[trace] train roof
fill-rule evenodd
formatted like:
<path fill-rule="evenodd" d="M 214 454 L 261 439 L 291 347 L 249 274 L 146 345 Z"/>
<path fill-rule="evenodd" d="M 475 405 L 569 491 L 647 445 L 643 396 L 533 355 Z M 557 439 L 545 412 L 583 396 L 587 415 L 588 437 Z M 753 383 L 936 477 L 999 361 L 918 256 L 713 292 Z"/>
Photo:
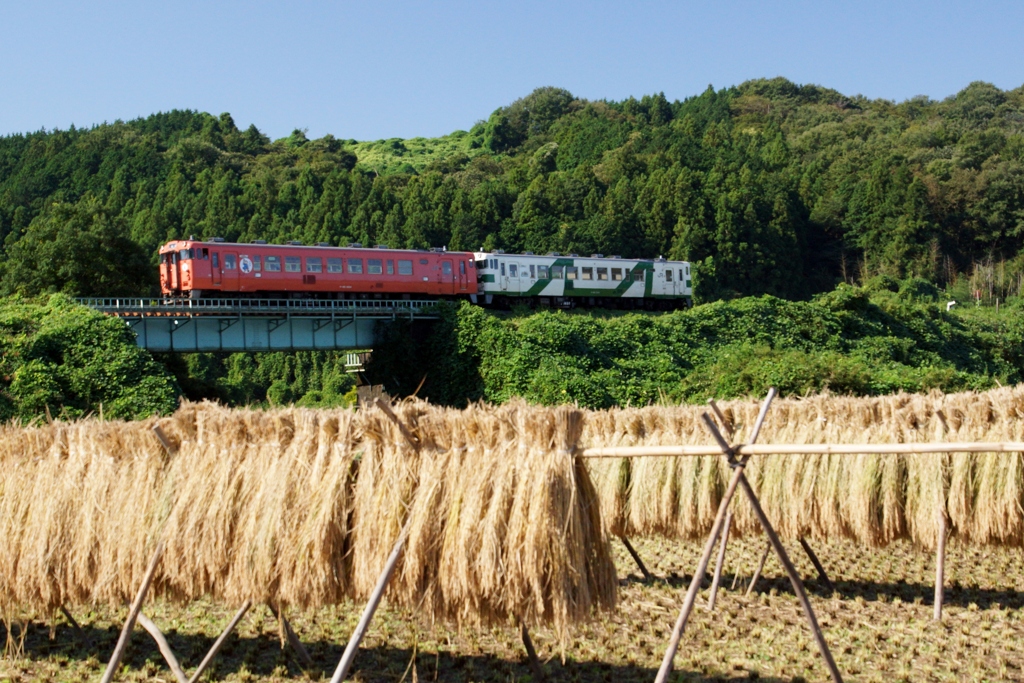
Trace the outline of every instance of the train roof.
<path fill-rule="evenodd" d="M 370 253 L 391 252 L 432 254 L 446 254 L 472 256 L 472 252 L 458 251 L 450 251 L 444 248 L 414 249 L 392 248 L 385 245 L 378 245 L 371 247 L 365 247 L 359 243 L 351 243 L 347 245 L 334 245 L 327 243 L 319 243 L 308 245 L 295 241 L 291 241 L 283 243 L 271 243 L 264 240 L 254 240 L 250 242 L 232 242 L 217 238 L 199 240 L 190 238 L 168 242 L 161 246 L 160 253 L 190 248 L 197 246 L 224 248 L 231 246 L 240 249 L 251 247 L 280 247 L 300 249 L 336 249 L 350 251 L 361 251 Z"/>
<path fill-rule="evenodd" d="M 673 261 L 660 256 L 656 258 L 645 258 L 623 257 L 619 255 L 609 255 L 599 254 L 583 255 L 575 253 L 564 254 L 557 252 L 549 252 L 545 254 L 536 254 L 530 251 L 522 252 L 506 252 L 502 250 L 494 250 L 492 251 L 478 251 L 473 253 L 475 258 L 501 257 L 558 258 L 589 259 L 611 261 L 631 261 L 659 263 L 689 263 L 685 261 Z"/>

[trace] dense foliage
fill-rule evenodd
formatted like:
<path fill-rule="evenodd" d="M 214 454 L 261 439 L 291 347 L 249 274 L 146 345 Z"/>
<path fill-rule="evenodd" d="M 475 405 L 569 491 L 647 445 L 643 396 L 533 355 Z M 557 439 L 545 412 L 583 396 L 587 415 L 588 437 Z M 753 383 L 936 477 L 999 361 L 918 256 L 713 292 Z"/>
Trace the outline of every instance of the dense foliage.
<path fill-rule="evenodd" d="M 128 122 L 0 137 L 0 295 L 132 295 L 155 290 L 156 247 L 166 240 L 188 236 L 369 244 L 666 256 L 694 261 L 697 300 L 711 304 L 663 316 L 547 313 L 504 317 L 463 305 L 430 328 L 388 326 L 369 375 L 394 391 L 412 392 L 425 374 L 424 394 L 445 403 L 523 395 L 538 401 L 576 400 L 591 406 L 739 395 L 775 384 L 791 394 L 820 389 L 867 394 L 903 389 L 978 387 L 1022 379 L 1021 325 L 1005 312 L 1024 282 L 1024 87 L 1007 91 L 979 82 L 940 102 L 918 97 L 901 103 L 846 96 L 828 88 L 762 79 L 669 103 L 662 94 L 616 102 L 581 100 L 564 90 L 544 87 L 496 111 L 471 129 L 435 139 L 356 141 L 327 136 L 311 141 L 301 130 L 274 142 L 253 126 L 241 131 L 229 116 L 175 110 Z M 134 347 L 121 324 L 72 310 L 66 298 L 38 304 L 17 297 L 2 306 L 3 389 L 0 418 L 37 416 L 47 408 L 75 415 L 104 406 L 105 415 L 142 415 L 173 408 L 177 387 L 187 396 L 225 401 L 337 405 L 351 400 L 352 378 L 345 374 L 339 353 L 163 356 L 158 365 Z M 945 314 L 935 286 L 958 301 L 1003 302 L 1004 316 Z"/>
<path fill-rule="evenodd" d="M 136 418 L 173 411 L 177 404 L 178 391 L 170 374 L 145 351 L 137 347 L 133 335 L 122 320 L 105 316 L 76 305 L 65 296 L 55 295 L 46 302 L 30 302 L 15 298 L 0 302 L 0 420 L 16 419 L 31 420 L 47 413 L 53 417 L 78 417 L 91 412 L 114 418 Z"/>
<path fill-rule="evenodd" d="M 443 321 L 423 335 L 397 327 L 375 351 L 372 378 L 409 393 L 422 381 L 422 394 L 435 401 L 458 404 L 474 400 L 503 401 L 515 395 L 543 403 L 574 401 L 584 406 L 643 405 L 660 400 L 691 401 L 761 394 L 771 385 L 792 396 L 828 389 L 839 394 L 873 395 L 897 391 L 960 390 L 1024 381 L 1024 324 L 1018 310 L 1005 310 L 995 322 L 946 312 L 928 282 L 880 277 L 865 287 L 842 286 L 809 302 L 787 301 L 768 295 L 703 305 L 690 310 L 660 315 L 545 312 L 524 316 L 495 314 L 467 304 L 447 310 Z"/>
<path fill-rule="evenodd" d="M 1004 262 L 1004 269 L 987 276 L 986 295 L 1019 291 L 1024 230 L 1024 89 L 1005 91 L 979 82 L 940 102 L 917 98 L 901 103 L 845 96 L 831 89 L 774 79 L 754 81 L 674 102 L 657 95 L 617 102 L 588 102 L 557 88 L 542 88 L 499 110 L 470 130 L 431 140 L 343 141 L 330 136 L 310 141 L 301 130 L 273 143 L 254 127 L 239 131 L 230 117 L 176 110 L 125 123 L 0 137 L 0 234 L 4 292 L 130 293 L 152 288 L 155 278 L 139 266 L 164 241 L 192 234 L 247 241 L 253 239 L 377 243 L 406 247 L 493 248 L 687 258 L 697 264 L 698 295 L 703 301 L 765 293 L 797 299 L 831 289 L 839 281 L 880 274 L 923 277 L 942 284 L 979 265 Z"/>
<path fill-rule="evenodd" d="M 307 407 L 328 407 L 350 405 L 355 402 L 355 377 L 345 371 L 345 352 L 321 351 L 305 351 L 289 353 L 280 352 L 215 354 L 211 353 L 177 354 L 160 354 L 156 357 L 165 364 L 175 376 L 185 395 L 192 400 L 214 400 L 233 405 L 285 405 L 293 403 Z"/>

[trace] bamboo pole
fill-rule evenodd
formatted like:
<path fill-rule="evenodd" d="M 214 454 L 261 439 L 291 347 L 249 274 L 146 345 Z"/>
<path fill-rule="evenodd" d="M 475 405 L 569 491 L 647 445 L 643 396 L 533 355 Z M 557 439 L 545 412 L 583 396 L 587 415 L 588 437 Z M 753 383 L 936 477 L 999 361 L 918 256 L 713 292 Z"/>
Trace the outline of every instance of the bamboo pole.
<path fill-rule="evenodd" d="M 742 467 L 737 467 L 739 484 L 742 488 L 771 544 L 790 579 L 795 593 L 800 601 L 811 629 L 834 683 L 842 683 L 842 678 L 821 631 L 801 579 L 769 520 L 763 510 L 757 497 L 745 476 Z M 712 420 L 706 414 L 701 417 L 721 447 L 723 453 L 728 453 L 731 447 L 721 434 Z"/>
<path fill-rule="evenodd" d="M 189 680 L 189 683 L 197 683 L 199 678 L 212 661 L 224 644 L 231 632 L 235 629 L 242 618 L 251 606 L 252 600 L 247 600 L 238 611 L 225 629 L 214 643 Z"/>
<path fill-rule="evenodd" d="M 713 611 L 715 606 L 716 598 L 720 582 L 732 520 L 732 512 L 729 511 L 726 518 L 722 534 L 721 541 L 707 607 L 708 611 Z"/>
<path fill-rule="evenodd" d="M 858 444 L 741 444 L 731 447 L 735 456 L 774 455 L 842 455 L 878 454 L 887 455 L 906 454 L 965 453 L 1024 453 L 1024 442 L 963 442 L 959 443 L 923 442 L 922 443 Z M 712 445 L 667 445 L 663 446 L 641 446 L 595 447 L 585 449 L 577 455 L 587 458 L 623 458 L 661 456 L 671 457 L 720 455 L 722 450 Z"/>
<path fill-rule="evenodd" d="M 834 592 L 835 588 L 828 576 L 822 564 L 806 540 L 800 536 L 799 541 L 803 549 L 810 559 L 818 574 L 819 578 L 826 586 L 830 592 Z"/>
<path fill-rule="evenodd" d="M 137 594 L 130 607 L 128 615 L 113 653 L 100 683 L 111 683 L 122 658 L 147 592 L 151 584 L 164 549 L 164 544 L 162 540 L 158 545 L 152 557 Z"/>
<path fill-rule="evenodd" d="M 674 658 L 687 622 L 694 605 L 698 591 L 716 542 L 723 526 L 727 510 L 743 472 L 747 459 L 745 458 L 737 462 L 718 510 L 717 515 L 697 569 L 692 579 L 671 636 L 669 644 L 654 683 L 666 683 L 668 676 L 672 669 Z M 755 442 L 775 394 L 775 389 L 771 388 L 762 405 L 750 441 Z"/>
<path fill-rule="evenodd" d="M 772 543 L 767 543 L 758 565 L 745 594 L 745 597 L 749 597 L 753 591 L 764 567 L 768 555 L 772 548 Z"/>
<path fill-rule="evenodd" d="M 331 679 L 331 683 L 341 683 L 347 675 L 361 642 L 378 607 L 387 586 L 393 574 L 407 538 L 411 523 L 407 520 L 397 540 L 353 634 L 352 634 L 340 661 Z"/>
<path fill-rule="evenodd" d="M 717 594 L 720 584 L 733 515 L 731 510 L 728 510 L 714 573 L 707 607 L 708 611 L 713 611 L 716 602 Z M 710 398 L 707 402 L 712 409 L 717 419 L 730 440 L 734 437 L 734 425 L 728 421 L 714 399 Z"/>
<path fill-rule="evenodd" d="M 936 574 L 934 592 L 934 607 L 933 620 L 937 621 L 941 621 L 944 598 L 944 569 L 946 534 L 946 520 L 942 510 L 938 510 L 938 535 L 936 553 Z"/>
<path fill-rule="evenodd" d="M 645 581 L 651 581 L 653 577 L 647 569 L 639 555 L 625 535 L 620 537 L 629 554 L 630 554 L 642 573 Z"/>
<path fill-rule="evenodd" d="M 181 683 L 188 683 L 188 679 L 185 675 L 173 651 L 167 642 L 163 634 L 154 622 L 151 621 L 145 614 L 140 611 L 138 615 L 138 622 L 149 634 L 157 644 L 158 648 L 176 679 Z"/>
<path fill-rule="evenodd" d="M 933 621 L 941 621 L 944 598 L 944 578 L 945 548 L 947 533 L 945 494 L 945 484 L 943 478 L 943 486 L 939 489 L 936 513 L 937 521 L 936 572 L 935 576 Z M 940 409 L 935 412 L 940 421 L 943 436 L 949 429 L 944 412 Z"/>
<path fill-rule="evenodd" d="M 840 674 L 819 626 L 802 582 L 777 535 L 772 527 L 748 481 L 741 473 L 740 478 L 740 483 L 778 556 L 788 574 L 794 589 L 801 603 L 815 639 L 828 668 L 834 683 L 842 683 L 842 678 Z"/>

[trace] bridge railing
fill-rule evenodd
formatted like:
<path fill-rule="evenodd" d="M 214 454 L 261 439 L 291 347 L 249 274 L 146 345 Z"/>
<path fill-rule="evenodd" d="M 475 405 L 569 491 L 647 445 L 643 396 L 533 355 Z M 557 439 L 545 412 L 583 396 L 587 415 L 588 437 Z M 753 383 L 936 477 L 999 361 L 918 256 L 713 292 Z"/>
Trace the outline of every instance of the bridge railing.
<path fill-rule="evenodd" d="M 216 314 L 242 314 L 255 315 L 280 313 L 304 315 L 419 313 L 437 306 L 438 300 L 414 299 L 404 300 L 366 299 L 332 300 L 310 299 L 249 299 L 229 298 L 181 299 L 142 297 L 116 297 L 112 298 L 78 298 L 79 303 L 102 312 L 117 314 L 166 314 L 189 315 Z"/>

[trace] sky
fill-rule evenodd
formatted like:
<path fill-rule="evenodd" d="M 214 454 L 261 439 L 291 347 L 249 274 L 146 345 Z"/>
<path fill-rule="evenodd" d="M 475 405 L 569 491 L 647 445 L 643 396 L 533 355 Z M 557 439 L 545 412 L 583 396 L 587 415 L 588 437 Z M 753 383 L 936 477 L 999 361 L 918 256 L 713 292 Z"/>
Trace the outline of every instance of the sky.
<path fill-rule="evenodd" d="M 308 136 L 363 140 L 438 136 L 469 127 L 540 86 L 558 86 L 581 98 L 617 100 L 663 92 L 670 101 L 762 77 L 783 76 L 797 83 L 815 83 L 848 94 L 901 101 L 919 94 L 942 100 L 978 79 L 1008 90 L 1024 85 L 1024 2 L 781 1 L 647 2 L 409 2 L 102 2 L 0 2 L 0 134 L 94 125 L 178 108 L 230 114 L 241 128 L 252 124 L 274 139 L 304 128 Z"/>

